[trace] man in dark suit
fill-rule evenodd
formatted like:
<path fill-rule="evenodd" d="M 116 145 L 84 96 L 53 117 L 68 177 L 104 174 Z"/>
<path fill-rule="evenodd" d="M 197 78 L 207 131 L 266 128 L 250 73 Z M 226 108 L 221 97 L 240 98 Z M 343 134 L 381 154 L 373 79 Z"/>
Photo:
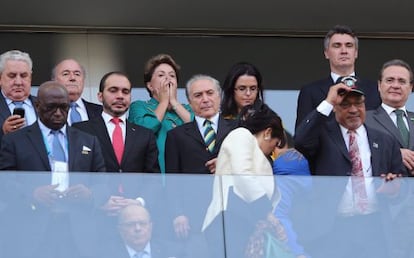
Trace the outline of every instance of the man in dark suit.
<path fill-rule="evenodd" d="M 388 244 L 390 216 L 388 203 L 389 197 L 383 195 L 397 196 L 399 189 L 397 183 L 400 181 L 388 182 L 405 173 L 398 145 L 391 136 L 364 125 L 365 115 L 364 93 L 355 86 L 350 87 L 340 83 L 331 87 L 325 100 L 300 123 L 295 133 L 295 147 L 304 154 L 310 163 L 312 174 L 330 176 L 352 176 L 345 181 L 330 179 L 328 183 L 330 191 L 318 196 L 315 203 L 323 203 L 319 210 L 318 220 L 315 224 L 322 225 L 329 230 L 327 237 L 324 241 L 333 241 L 326 243 L 325 248 L 319 250 L 327 253 L 318 253 L 317 257 L 386 257 Z M 314 189 L 320 190 L 324 188 L 323 180 L 314 181 Z M 327 119 L 333 109 L 336 119 Z M 384 178 L 375 181 L 374 177 Z M 354 150 L 357 144 L 358 151 Z"/>
<path fill-rule="evenodd" d="M 308 84 L 302 87 L 299 94 L 297 104 L 297 112 L 295 128 L 297 128 L 301 121 L 313 110 L 317 107 L 322 100 L 324 100 L 331 86 L 338 83 L 338 79 L 348 76 L 355 76 L 355 62 L 358 56 L 358 39 L 350 27 L 342 25 L 337 25 L 327 33 L 324 40 L 324 53 L 325 57 L 329 62 L 331 73 L 329 77 Z M 369 110 L 377 108 L 381 102 L 376 83 L 373 81 L 367 80 L 357 77 L 358 86 L 365 92 L 365 101 L 366 109 Z"/>
<path fill-rule="evenodd" d="M 414 119 L 414 113 L 407 110 L 406 105 L 407 100 L 413 89 L 413 73 L 410 65 L 402 60 L 394 59 L 383 64 L 378 82 L 378 86 L 382 101 L 382 105 L 375 110 L 367 112 L 366 125 L 376 128 L 392 136 L 399 147 L 402 155 L 403 162 L 408 174 L 412 176 L 414 169 L 414 127 L 413 123 Z M 410 179 L 406 182 L 409 187 L 409 191 L 404 202 L 400 203 L 399 209 L 395 207 L 396 214 L 393 226 L 393 250 L 392 257 L 409 257 L 413 252 L 413 244 L 412 237 L 414 230 L 412 217 L 414 213 L 414 186 L 412 180 Z M 398 110 L 402 110 L 402 115 L 398 119 Z"/>
<path fill-rule="evenodd" d="M 86 74 L 85 68 L 78 62 L 73 59 L 64 59 L 54 67 L 52 71 L 52 80 L 56 80 L 65 86 L 68 90 L 71 103 L 71 108 L 69 112 L 68 119 L 68 124 L 70 125 L 75 122 L 85 121 L 100 116 L 102 112 L 102 106 L 94 103 L 89 102 L 82 98 L 81 97 L 84 89 L 84 85 Z"/>
<path fill-rule="evenodd" d="M 126 114 L 131 102 L 131 84 L 127 76 L 121 72 L 109 72 L 102 77 L 99 87 L 98 99 L 103 103 L 103 111 L 100 116 L 83 122 L 73 124 L 73 126 L 93 135 L 97 136 L 101 145 L 105 162 L 107 172 L 126 173 L 124 172 L 147 173 L 159 172 L 158 153 L 155 136 L 151 130 L 127 121 Z M 157 200 L 161 185 L 157 184 L 154 176 L 120 175 L 112 176 L 108 182 L 110 198 L 106 203 L 104 207 L 109 213 L 114 215 L 118 213 L 120 209 L 132 203 L 143 202 L 151 209 Z M 117 117 L 120 121 L 120 127 L 122 132 L 124 148 L 122 155 L 118 158 L 113 146 L 115 125 L 112 120 Z"/>
<path fill-rule="evenodd" d="M 34 103 L 36 98 L 30 94 L 31 89 L 32 67 L 32 61 L 29 54 L 16 50 L 12 50 L 4 53 L 0 56 L 0 85 L 1 89 L 0 102 L 0 123 L 2 126 L 2 130 L 0 130 L 0 141 L 3 135 L 18 130 L 24 126 L 33 124 L 36 120 L 37 116 Z M 23 108 L 25 112 L 24 118 L 19 115 L 13 115 L 14 109 L 19 107 Z"/>
<path fill-rule="evenodd" d="M 121 209 L 118 218 L 117 225 L 118 233 L 111 242 L 106 243 L 102 249 L 102 257 L 107 258 L 111 258 L 115 257 L 122 258 L 141 257 L 162 258 L 175 257 L 177 258 L 184 257 L 184 253 L 171 243 L 164 241 L 160 241 L 153 236 L 153 221 L 147 209 L 139 205 L 131 204 Z"/>
<path fill-rule="evenodd" d="M 186 238 L 190 232 L 197 234 L 201 233 L 201 227 L 208 205 L 210 201 L 213 182 L 213 177 L 207 175 L 215 172 L 215 164 L 218 152 L 221 144 L 226 135 L 236 126 L 234 120 L 226 120 L 219 114 L 221 95 L 221 88 L 218 81 L 210 76 L 202 75 L 194 75 L 187 83 L 186 88 L 186 92 L 189 103 L 195 115 L 194 121 L 182 125 L 169 131 L 167 135 L 165 156 L 167 173 L 187 173 L 187 177 L 171 177 L 167 178 L 167 186 L 170 190 L 169 195 L 171 202 L 177 204 L 173 212 L 175 233 L 180 238 Z M 210 149 L 203 136 L 207 127 L 206 120 L 210 120 L 216 136 L 215 136 L 215 147 Z M 193 174 L 206 174 L 203 176 L 189 176 Z"/>
<path fill-rule="evenodd" d="M 77 174 L 68 172 L 90 172 L 105 171 L 104 161 L 98 139 L 77 129 L 68 127 L 66 123 L 69 101 L 67 90 L 64 86 L 54 81 L 42 83 L 39 88 L 36 109 L 39 115 L 38 121 L 31 125 L 15 132 L 5 135 L 2 140 L 0 151 L 0 170 L 18 170 L 23 172 L 14 174 L 8 185 L 9 213 L 10 228 L 5 229 L 8 234 L 8 254 L 14 257 L 78 257 L 82 255 L 87 257 L 94 248 L 94 239 L 92 209 L 93 205 L 92 190 L 92 178 L 86 173 Z M 25 171 L 51 171 L 52 173 L 43 174 L 23 173 Z M 17 249 L 12 247 L 17 243 L 25 247 Z"/>

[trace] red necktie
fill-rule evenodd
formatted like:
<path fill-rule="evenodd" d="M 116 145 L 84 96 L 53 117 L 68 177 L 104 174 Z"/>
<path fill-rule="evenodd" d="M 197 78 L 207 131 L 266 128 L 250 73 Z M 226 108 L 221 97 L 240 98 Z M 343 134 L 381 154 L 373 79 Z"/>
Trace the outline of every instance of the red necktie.
<path fill-rule="evenodd" d="M 349 154 L 351 161 L 352 165 L 351 178 L 355 198 L 355 202 L 359 211 L 364 212 L 367 208 L 368 202 L 366 190 L 363 170 L 361 158 L 358 145 L 354 131 L 349 130 Z"/>
<path fill-rule="evenodd" d="M 118 163 L 121 164 L 123 154 L 124 150 L 124 143 L 122 135 L 122 130 L 120 126 L 120 124 L 121 120 L 117 117 L 115 117 L 111 119 L 111 122 L 115 124 L 115 128 L 112 135 L 112 141 L 113 147 Z"/>

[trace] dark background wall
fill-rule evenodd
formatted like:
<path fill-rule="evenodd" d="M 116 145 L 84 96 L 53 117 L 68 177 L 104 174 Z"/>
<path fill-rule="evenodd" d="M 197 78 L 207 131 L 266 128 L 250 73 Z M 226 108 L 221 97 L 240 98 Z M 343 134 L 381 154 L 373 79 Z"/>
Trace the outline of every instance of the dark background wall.
<path fill-rule="evenodd" d="M 263 74 L 265 86 L 269 89 L 299 89 L 302 84 L 329 74 L 328 62 L 324 59 L 322 46 L 323 36 L 306 37 L 298 36 L 294 37 L 288 36 L 193 36 L 149 35 L 106 33 L 90 33 L 0 32 L 0 53 L 12 49 L 18 49 L 28 52 L 34 61 L 33 85 L 37 85 L 50 78 L 50 71 L 53 66 L 62 56 L 62 46 L 67 38 L 82 38 L 77 43 L 77 48 L 83 50 L 76 53 L 75 57 L 81 55 L 85 66 L 90 70 L 94 70 L 93 75 L 97 78 L 90 83 L 96 85 L 96 80 L 105 73 L 108 66 L 112 69 L 125 70 L 130 76 L 134 86 L 142 86 L 142 77 L 144 63 L 150 57 L 159 53 L 170 53 L 182 67 L 181 87 L 191 75 L 198 73 L 207 73 L 222 81 L 231 64 L 240 61 L 248 61 L 257 65 Z M 386 61 L 393 58 L 401 58 L 413 65 L 414 59 L 414 41 L 409 39 L 378 39 L 365 37 L 360 39 L 360 45 L 359 58 L 357 64 L 357 72 L 360 76 L 375 79 L 382 64 Z M 96 36 L 110 40 L 111 44 L 110 48 L 98 53 L 93 53 L 102 40 L 95 39 Z M 110 64 L 101 67 L 104 62 Z"/>

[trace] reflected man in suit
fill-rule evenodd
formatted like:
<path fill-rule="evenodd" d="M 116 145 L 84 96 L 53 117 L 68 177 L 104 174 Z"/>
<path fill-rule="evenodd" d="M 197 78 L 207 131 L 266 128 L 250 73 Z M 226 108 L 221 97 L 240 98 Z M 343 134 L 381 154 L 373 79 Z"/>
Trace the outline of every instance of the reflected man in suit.
<path fill-rule="evenodd" d="M 121 258 L 150 257 L 152 258 L 183 257 L 176 247 L 164 241 L 157 241 L 153 236 L 153 224 L 151 216 L 147 209 L 139 205 L 131 204 L 121 209 L 120 214 L 119 212 L 117 227 L 120 238 L 115 241 L 108 244 L 109 248 L 105 252 L 104 257 L 110 258 L 117 257 Z"/>
<path fill-rule="evenodd" d="M 327 253 L 313 255 L 319 257 L 385 257 L 389 249 L 389 225 L 391 220 L 389 208 L 389 196 L 398 197 L 398 180 L 394 182 L 388 182 L 405 173 L 397 142 L 389 135 L 365 125 L 365 93 L 355 86 L 350 87 L 340 83 L 331 87 L 325 100 L 302 121 L 296 131 L 295 138 L 295 146 L 307 158 L 311 165 L 311 171 L 313 175 L 337 176 L 352 176 L 344 181 L 330 179 L 328 187 L 322 185 L 323 179 L 316 181 L 314 189 L 319 190 L 327 189 L 331 190 L 318 198 L 324 198 L 323 205 L 320 209 L 321 213 L 314 225 L 329 228 L 325 241 L 330 241 L 319 250 Z M 333 110 L 336 119 L 328 118 Z M 382 177 L 378 181 L 373 177 Z M 360 150 L 355 152 L 355 147 Z M 359 151 L 358 155 L 352 154 Z"/>
<path fill-rule="evenodd" d="M 0 140 L 4 134 L 18 130 L 24 126 L 33 124 L 37 118 L 35 106 L 35 102 L 36 98 L 30 94 L 31 90 L 32 68 L 33 64 L 29 54 L 18 50 L 13 50 L 3 53 L 0 57 L 0 85 L 1 89 L 0 104 L 0 123 L 2 126 L 2 130 L 0 130 Z M 18 115 L 12 115 L 15 108 L 20 105 L 25 111 L 25 117 L 23 118 Z"/>
<path fill-rule="evenodd" d="M 338 79 L 341 77 L 350 76 L 355 76 L 355 63 L 358 56 L 359 47 L 358 43 L 358 39 L 354 32 L 350 27 L 343 25 L 337 25 L 330 30 L 329 30 L 324 39 L 324 56 L 329 62 L 330 70 L 331 72 L 329 77 L 316 81 L 310 83 L 302 87 L 299 94 L 297 104 L 297 114 L 295 128 L 297 128 L 300 123 L 305 117 L 307 115 L 318 106 L 321 101 L 325 99 L 331 86 L 338 83 Z M 365 92 L 365 105 L 367 110 L 375 109 L 379 106 L 381 102 L 376 83 L 373 81 L 362 79 L 357 76 L 358 86 Z"/>
<path fill-rule="evenodd" d="M 13 257 L 68 257 L 92 256 L 95 236 L 91 226 L 93 221 L 92 212 L 93 199 L 91 184 L 91 179 L 87 173 L 81 173 L 77 174 L 68 172 L 92 172 L 105 171 L 104 162 L 98 138 L 66 125 L 67 114 L 69 107 L 69 99 L 67 89 L 56 81 L 50 81 L 42 84 L 39 88 L 36 109 L 40 118 L 33 124 L 3 137 L 0 150 L 0 170 L 17 170 L 23 172 L 15 174 L 15 179 L 9 182 L 10 213 L 9 244 Z M 26 171 L 50 171 L 53 173 L 39 174 L 22 173 Z M 15 248 L 16 243 L 26 248 Z"/>
<path fill-rule="evenodd" d="M 102 112 L 102 106 L 94 103 L 89 102 L 82 98 L 81 99 L 82 92 L 83 93 L 86 74 L 85 68 L 77 61 L 73 59 L 64 59 L 55 66 L 52 71 L 52 80 L 55 80 L 62 84 L 66 87 L 68 91 L 71 104 L 71 108 L 68 115 L 68 124 L 71 125 L 75 122 L 85 121 L 96 117 L 100 116 Z"/>

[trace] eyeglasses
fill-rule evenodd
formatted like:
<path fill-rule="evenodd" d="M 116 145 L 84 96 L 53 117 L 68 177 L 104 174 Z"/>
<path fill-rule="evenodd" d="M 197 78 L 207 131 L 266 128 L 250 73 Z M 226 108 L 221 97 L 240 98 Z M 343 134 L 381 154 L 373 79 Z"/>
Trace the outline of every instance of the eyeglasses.
<path fill-rule="evenodd" d="M 150 223 L 150 221 L 132 221 L 128 222 L 121 222 L 119 225 L 129 228 L 132 227 L 136 227 L 137 225 L 141 227 L 145 227 L 149 225 Z"/>
<path fill-rule="evenodd" d="M 258 87 L 256 86 L 237 86 L 239 87 L 235 87 L 235 91 L 238 91 L 242 93 L 246 93 L 248 90 L 250 93 L 254 93 L 258 91 Z"/>

